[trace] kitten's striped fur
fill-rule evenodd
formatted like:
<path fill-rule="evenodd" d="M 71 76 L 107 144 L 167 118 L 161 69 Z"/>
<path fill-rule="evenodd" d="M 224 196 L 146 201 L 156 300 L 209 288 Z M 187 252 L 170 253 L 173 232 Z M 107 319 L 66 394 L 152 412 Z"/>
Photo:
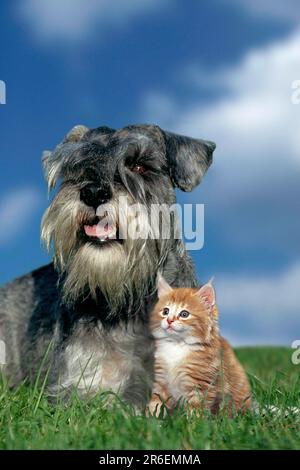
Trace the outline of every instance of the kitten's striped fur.
<path fill-rule="evenodd" d="M 150 327 L 156 343 L 155 362 L 155 382 L 152 397 L 148 407 L 149 413 L 159 415 L 163 403 L 170 410 L 174 409 L 179 402 L 189 409 L 207 409 L 216 414 L 222 406 L 226 408 L 231 416 L 235 411 L 248 410 L 251 406 L 251 394 L 249 384 L 245 373 L 228 342 L 219 335 L 218 322 L 218 312 L 215 302 L 215 292 L 210 282 L 200 289 L 181 288 L 173 289 L 168 285 L 164 279 L 160 278 L 158 284 L 159 300 L 150 316 Z M 187 319 L 181 316 L 182 312 L 188 312 Z"/>

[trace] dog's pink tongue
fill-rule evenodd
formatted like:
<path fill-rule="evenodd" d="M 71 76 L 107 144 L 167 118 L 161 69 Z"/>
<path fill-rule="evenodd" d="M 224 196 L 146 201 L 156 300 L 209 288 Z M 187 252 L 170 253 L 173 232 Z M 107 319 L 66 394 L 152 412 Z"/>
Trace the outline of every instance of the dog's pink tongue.
<path fill-rule="evenodd" d="M 101 224 L 91 226 L 89 225 L 85 225 L 84 228 L 86 235 L 91 237 L 106 238 L 114 232 L 115 232 L 115 226 L 111 225 L 107 225 L 103 227 Z"/>

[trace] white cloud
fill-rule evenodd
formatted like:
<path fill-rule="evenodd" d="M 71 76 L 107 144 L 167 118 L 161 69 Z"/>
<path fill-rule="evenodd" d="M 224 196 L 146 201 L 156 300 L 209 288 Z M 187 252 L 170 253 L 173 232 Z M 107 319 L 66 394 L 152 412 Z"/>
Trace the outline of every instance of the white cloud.
<path fill-rule="evenodd" d="M 221 307 L 234 314 L 238 313 L 242 310 L 249 312 L 255 316 L 263 317 L 269 322 L 279 321 L 278 319 L 282 314 L 286 319 L 286 315 L 292 315 L 300 321 L 300 263 L 298 263 L 285 270 L 285 271 L 267 276 L 255 275 L 224 275 L 216 276 L 218 295 Z"/>
<path fill-rule="evenodd" d="M 199 73 L 199 86 L 211 86 L 218 97 L 206 104 L 196 99 L 191 104 L 183 105 L 160 91 L 151 90 L 144 98 L 143 111 L 143 120 L 154 121 L 175 131 L 212 140 L 217 143 L 214 168 L 209 184 L 205 190 L 205 196 L 210 208 L 209 216 L 216 220 L 229 217 L 220 229 L 226 231 L 226 235 L 234 244 L 247 238 L 251 244 L 259 244 L 266 238 L 269 246 L 293 247 L 298 243 L 300 228 L 298 218 L 300 195 L 300 141 L 299 137 L 300 121 L 300 106 L 292 104 L 292 82 L 300 77 L 300 32 L 295 32 L 292 36 L 263 48 L 248 52 L 240 63 L 225 69 Z M 197 67 L 193 66 L 193 76 L 195 81 Z M 191 67 L 187 65 L 187 72 L 190 78 Z M 292 244 L 285 243 L 289 236 Z"/>
<path fill-rule="evenodd" d="M 300 16 L 299 1 L 297 0 L 250 0 L 230 0 L 232 3 L 256 16 L 261 16 L 265 18 L 273 18 L 277 19 L 281 21 L 295 22 L 299 20 Z"/>
<path fill-rule="evenodd" d="M 300 339 L 300 289 L 300 262 L 277 274 L 271 274 L 267 276 L 255 275 L 236 275 L 228 274 L 217 275 L 215 279 L 220 316 L 224 325 L 226 334 L 234 344 L 290 344 L 295 339 Z"/>
<path fill-rule="evenodd" d="M 196 190 L 189 196 L 191 201 L 206 202 L 206 224 L 220 240 L 224 251 L 230 246 L 233 262 L 238 265 L 240 255 L 250 261 L 253 255 L 256 262 L 265 256 L 270 259 L 283 259 L 299 259 L 300 211 L 300 105 L 292 104 L 292 83 L 300 77 L 300 31 L 287 38 L 257 50 L 252 50 L 236 65 L 220 70 L 204 71 L 196 64 L 188 65 L 186 69 L 189 86 L 197 86 L 205 97 L 208 90 L 216 96 L 208 101 L 196 99 L 186 104 L 159 90 L 150 90 L 144 98 L 142 108 L 143 120 L 151 121 L 177 132 L 217 141 L 214 164 L 205 182 L 204 190 Z M 216 285 L 223 334 L 235 344 L 289 344 L 300 336 L 300 262 L 283 272 L 264 275 L 216 275 Z M 183 65 L 178 63 L 178 70 L 182 71 Z"/>
<path fill-rule="evenodd" d="M 38 209 L 41 202 L 41 198 L 39 193 L 37 190 L 30 188 L 22 188 L 9 192 L 0 202 L 0 219 L 1 223 L 0 242 L 0 246 L 18 237 L 21 238 L 23 235 L 24 229 L 27 228 L 34 214 Z"/>
<path fill-rule="evenodd" d="M 16 12 L 19 19 L 27 25 L 39 41 L 53 42 L 60 42 L 63 46 L 62 40 L 69 42 L 79 42 L 91 38 L 96 31 L 98 35 L 104 32 L 106 26 L 120 26 L 125 24 L 140 14 L 145 14 L 162 7 L 168 3 L 168 0 L 23 0 L 23 2 L 19 3 Z"/>
<path fill-rule="evenodd" d="M 229 158 L 231 163 L 236 162 L 238 153 L 240 162 L 247 160 L 255 163 L 259 162 L 267 166 L 276 159 L 276 164 L 285 167 L 287 164 L 300 169 L 300 142 L 298 138 L 298 133 L 300 121 L 300 108 L 292 104 L 292 82 L 300 77 L 300 32 L 284 41 L 276 43 L 266 48 L 250 51 L 242 61 L 236 66 L 226 69 L 211 71 L 206 80 L 215 87 L 225 88 L 227 92 L 219 99 L 208 106 L 195 102 L 191 106 L 175 108 L 177 112 L 174 117 L 175 102 L 159 93 L 150 92 L 145 98 L 146 112 L 156 113 L 156 118 L 160 119 L 159 113 L 160 109 L 154 106 L 158 103 L 160 107 L 162 98 L 172 112 L 168 116 L 168 124 L 178 131 L 199 136 L 207 135 L 217 141 L 220 151 L 227 154 L 226 163 L 222 162 L 221 157 L 218 164 L 227 164 Z M 278 144 L 284 151 L 284 155 L 278 151 Z M 164 105 L 163 120 L 165 120 L 166 108 Z M 200 71 L 200 85 L 204 75 Z M 257 166 L 254 171 L 258 172 Z"/>

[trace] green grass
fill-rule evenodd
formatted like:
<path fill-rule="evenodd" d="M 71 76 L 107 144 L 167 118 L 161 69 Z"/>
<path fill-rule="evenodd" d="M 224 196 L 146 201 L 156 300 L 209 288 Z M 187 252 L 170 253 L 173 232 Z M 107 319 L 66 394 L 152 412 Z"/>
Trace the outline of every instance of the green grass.
<path fill-rule="evenodd" d="M 7 449 L 169 449 L 300 449 L 300 416 L 276 417 L 271 414 L 264 416 L 253 414 L 230 419 L 224 414 L 214 418 L 210 416 L 196 417 L 188 417 L 181 411 L 163 420 L 135 415 L 129 408 L 117 401 L 113 409 L 106 409 L 104 405 L 107 395 L 103 394 L 87 402 L 82 402 L 75 397 L 68 407 L 60 406 L 54 407 L 49 404 L 39 388 L 31 388 L 21 387 L 17 390 L 8 391 L 3 384 L 0 390 L 0 448 Z M 249 375 L 254 397 L 262 406 L 272 404 L 284 408 L 290 406 L 300 406 L 300 366 L 291 365 L 291 350 L 283 348 L 242 348 L 237 350 L 238 357 L 244 365 Z"/>

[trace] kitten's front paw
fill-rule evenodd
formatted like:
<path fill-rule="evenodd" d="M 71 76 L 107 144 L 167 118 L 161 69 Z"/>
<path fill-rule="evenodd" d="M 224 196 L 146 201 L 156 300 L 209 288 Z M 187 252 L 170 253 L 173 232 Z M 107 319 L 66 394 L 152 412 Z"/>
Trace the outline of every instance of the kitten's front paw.
<path fill-rule="evenodd" d="M 158 398 L 154 398 L 153 400 L 152 398 L 148 405 L 146 411 L 146 415 L 147 417 L 154 416 L 158 418 L 161 417 L 165 417 L 167 413 L 166 407 L 164 405 L 162 401 Z"/>
<path fill-rule="evenodd" d="M 146 414 L 148 417 L 153 416 L 159 417 L 162 406 L 162 402 L 158 399 L 154 399 L 149 402 L 149 403 L 146 410 Z"/>

